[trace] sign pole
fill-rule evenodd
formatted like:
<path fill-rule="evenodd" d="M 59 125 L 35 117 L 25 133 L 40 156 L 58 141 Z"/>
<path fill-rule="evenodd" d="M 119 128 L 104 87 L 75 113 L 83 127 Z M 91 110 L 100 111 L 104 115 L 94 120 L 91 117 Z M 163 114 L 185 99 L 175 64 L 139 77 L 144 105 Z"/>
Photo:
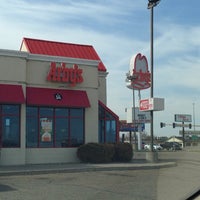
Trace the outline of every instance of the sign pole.
<path fill-rule="evenodd" d="M 182 135 L 183 145 L 183 149 L 185 146 L 185 133 L 184 122 L 182 122 L 182 126 L 183 124 L 182 129 Z"/>
<path fill-rule="evenodd" d="M 130 144 L 132 144 L 132 133 L 133 132 L 129 131 L 129 136 Z"/>
<path fill-rule="evenodd" d="M 135 128 L 136 126 L 135 120 L 136 122 L 135 118 L 136 120 L 135 106 L 135 91 L 133 86 L 133 123 Z M 134 136 L 135 146 L 135 150 L 137 150 L 136 139 L 137 141 L 136 133 L 136 129 L 134 129 Z"/>

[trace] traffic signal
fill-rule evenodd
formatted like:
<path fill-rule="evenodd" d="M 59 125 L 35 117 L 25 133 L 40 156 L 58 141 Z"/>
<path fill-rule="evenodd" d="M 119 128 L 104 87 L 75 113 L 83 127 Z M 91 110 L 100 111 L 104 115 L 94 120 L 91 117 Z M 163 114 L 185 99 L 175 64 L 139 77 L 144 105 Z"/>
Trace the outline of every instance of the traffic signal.
<path fill-rule="evenodd" d="M 189 129 L 191 129 L 192 128 L 192 124 L 189 124 Z"/>
<path fill-rule="evenodd" d="M 176 123 L 174 123 L 172 125 L 174 129 L 176 127 Z"/>
<path fill-rule="evenodd" d="M 166 124 L 162 122 L 160 122 L 160 126 L 161 128 L 165 127 Z"/>

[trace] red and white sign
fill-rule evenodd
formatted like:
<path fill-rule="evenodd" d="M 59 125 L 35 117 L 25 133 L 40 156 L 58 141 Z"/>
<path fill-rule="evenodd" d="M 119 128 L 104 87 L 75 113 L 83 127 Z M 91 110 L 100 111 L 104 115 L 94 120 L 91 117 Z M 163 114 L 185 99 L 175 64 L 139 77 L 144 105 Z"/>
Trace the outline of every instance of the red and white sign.
<path fill-rule="evenodd" d="M 160 111 L 164 110 L 164 99 L 162 98 L 150 98 L 148 99 L 140 100 L 140 111 L 149 111 L 153 110 L 156 111 Z"/>
<path fill-rule="evenodd" d="M 143 99 L 145 100 L 140 100 L 140 111 L 148 111 L 153 110 L 153 104 L 152 99 Z"/>
<path fill-rule="evenodd" d="M 140 53 L 137 54 L 137 55 L 131 58 L 130 65 L 130 76 L 134 77 L 128 82 L 127 87 L 131 89 L 135 89 L 140 90 L 149 88 L 151 85 L 151 75 L 148 69 L 148 65 L 147 58 L 143 55 Z"/>

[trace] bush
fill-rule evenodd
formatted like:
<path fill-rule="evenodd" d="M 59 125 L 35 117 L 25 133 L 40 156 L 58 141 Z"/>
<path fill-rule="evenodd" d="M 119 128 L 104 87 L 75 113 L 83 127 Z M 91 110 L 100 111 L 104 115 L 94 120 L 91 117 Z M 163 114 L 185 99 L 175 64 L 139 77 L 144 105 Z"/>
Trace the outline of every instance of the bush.
<path fill-rule="evenodd" d="M 116 143 L 115 146 L 115 150 L 114 161 L 123 162 L 128 162 L 132 160 L 133 156 L 133 152 L 132 145 L 128 143 Z"/>
<path fill-rule="evenodd" d="M 113 145 L 109 145 L 97 143 L 90 143 L 83 145 L 78 148 L 77 153 L 78 158 L 83 162 L 100 163 L 104 163 L 111 162 L 114 154 L 114 150 Z"/>
<path fill-rule="evenodd" d="M 107 144 L 93 143 L 89 143 L 83 145 L 78 148 L 77 153 L 78 158 L 83 162 L 97 163 L 101 163 L 116 162 L 127 162 L 131 161 L 133 156 L 133 152 L 132 145 L 131 145 L 127 143 Z"/>

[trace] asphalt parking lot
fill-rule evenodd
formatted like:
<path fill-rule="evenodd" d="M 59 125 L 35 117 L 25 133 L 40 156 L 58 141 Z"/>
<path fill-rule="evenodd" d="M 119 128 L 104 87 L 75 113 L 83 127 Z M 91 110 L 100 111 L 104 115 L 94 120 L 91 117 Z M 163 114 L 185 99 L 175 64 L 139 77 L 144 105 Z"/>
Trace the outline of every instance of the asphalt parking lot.
<path fill-rule="evenodd" d="M 53 200 L 57 199 L 64 200 L 83 200 L 104 199 L 108 200 L 113 199 L 121 199 L 125 200 L 132 199 L 156 199 L 156 182 L 158 170 L 147 170 L 135 171 L 127 170 L 125 171 L 104 171 L 92 172 L 70 173 L 48 174 L 42 175 L 38 175 L 30 176 L 32 175 L 21 176 L 5 177 L 1 178 L 1 188 L 3 185 L 4 189 L 0 193 L 0 199 L 5 200 L 9 199 L 16 200 L 18 199 L 31 200 L 35 199 L 40 200 Z"/>
<path fill-rule="evenodd" d="M 200 176 L 199 172 L 200 166 L 200 159 L 199 152 L 188 152 L 182 151 L 180 152 L 159 152 L 159 158 L 163 160 L 172 161 L 172 160 L 177 162 L 177 166 L 173 166 L 165 168 L 134 169 L 128 169 L 106 170 L 74 172 L 54 172 L 43 174 L 35 174 L 0 176 L 0 199 L 3 200 L 31 200 L 35 199 L 40 200 L 54 200 L 58 198 L 60 200 L 87 200 L 94 199 L 98 200 L 102 199 L 107 200 L 113 199 L 118 200 L 132 200 L 136 199 L 143 200 L 163 200 L 168 199 L 173 200 L 186 199 L 200 188 Z"/>

